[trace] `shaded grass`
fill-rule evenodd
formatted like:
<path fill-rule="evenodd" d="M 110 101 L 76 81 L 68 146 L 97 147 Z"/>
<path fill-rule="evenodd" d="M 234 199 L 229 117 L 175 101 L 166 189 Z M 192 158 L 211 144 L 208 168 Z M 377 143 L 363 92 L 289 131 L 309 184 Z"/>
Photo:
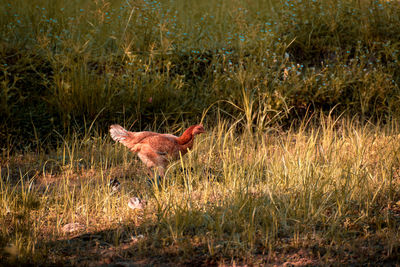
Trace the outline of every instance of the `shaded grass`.
<path fill-rule="evenodd" d="M 128 262 L 155 264 L 232 264 L 236 262 L 252 264 L 282 264 L 286 262 L 310 264 L 390 264 L 396 262 L 399 248 L 398 238 L 399 210 L 399 144 L 396 124 L 383 127 L 370 124 L 363 125 L 348 119 L 337 120 L 321 115 L 318 126 L 311 120 L 303 122 L 301 127 L 284 132 L 271 128 L 267 131 L 237 133 L 234 125 L 222 121 L 196 142 L 196 149 L 170 168 L 160 187 L 149 186 L 140 163 L 124 149 L 104 138 L 66 140 L 63 146 L 49 154 L 30 153 L 23 157 L 11 157 L 2 164 L 1 195 L 2 259 L 23 262 L 33 259 L 36 264 L 61 263 L 77 265 Z M 127 208 L 128 199 L 136 195 L 147 202 L 143 211 L 134 211 Z M 73 222 L 81 223 L 85 228 L 70 234 L 62 233 L 62 226 Z M 113 194 L 107 183 L 112 178 L 118 178 L 123 186 L 120 192 Z M 44 161 L 40 164 L 33 160 L 41 157 Z M 98 255 L 108 255 L 99 259 Z"/>
<path fill-rule="evenodd" d="M 252 108 L 252 112 L 247 112 L 248 126 L 259 128 L 268 127 L 268 119 L 281 112 L 288 115 L 281 123 L 288 127 L 294 118 L 301 121 L 307 110 L 330 112 L 334 106 L 337 113 L 357 114 L 363 120 L 373 119 L 383 121 L 398 117 L 399 111 L 399 10 L 397 1 L 267 1 L 261 0 L 249 2 L 236 0 L 226 1 L 80 1 L 66 3 L 50 1 L 24 1 L 4 3 L 1 8 L 0 30 L 2 38 L 0 43 L 1 119 L 0 141 L 3 145 L 20 150 L 39 146 L 37 142 L 57 143 L 58 136 L 53 129 L 65 136 L 75 131 L 84 131 L 93 120 L 98 131 L 115 122 L 135 122 L 133 128 L 137 130 L 149 129 L 156 123 L 161 129 L 185 121 L 197 122 L 204 110 L 217 102 L 208 112 L 212 118 L 222 109 L 225 120 L 231 115 L 238 119 Z"/>

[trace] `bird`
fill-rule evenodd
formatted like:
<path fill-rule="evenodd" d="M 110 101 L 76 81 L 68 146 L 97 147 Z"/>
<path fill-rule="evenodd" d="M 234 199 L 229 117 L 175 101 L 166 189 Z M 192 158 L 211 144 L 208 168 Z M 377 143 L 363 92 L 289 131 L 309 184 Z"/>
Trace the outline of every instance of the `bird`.
<path fill-rule="evenodd" d="M 154 175 L 154 170 L 157 171 L 160 176 L 164 177 L 167 166 L 172 161 L 178 160 L 181 156 L 185 155 L 193 146 L 195 136 L 206 132 L 202 124 L 193 125 L 186 129 L 180 137 L 170 134 L 163 134 L 149 131 L 135 132 L 128 131 L 118 124 L 114 124 L 110 126 L 110 135 L 113 140 L 122 144 L 138 155 L 140 159 L 146 166 L 151 174 Z"/>

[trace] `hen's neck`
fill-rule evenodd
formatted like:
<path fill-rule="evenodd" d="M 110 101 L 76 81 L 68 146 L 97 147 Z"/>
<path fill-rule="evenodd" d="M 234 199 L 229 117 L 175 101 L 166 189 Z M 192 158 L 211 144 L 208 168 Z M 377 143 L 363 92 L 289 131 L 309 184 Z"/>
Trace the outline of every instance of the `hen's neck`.
<path fill-rule="evenodd" d="M 185 147 L 187 150 L 187 148 L 191 148 L 193 144 L 194 134 L 193 136 L 193 131 L 195 127 L 196 126 L 192 126 L 185 130 L 185 131 L 177 140 L 178 144 Z"/>

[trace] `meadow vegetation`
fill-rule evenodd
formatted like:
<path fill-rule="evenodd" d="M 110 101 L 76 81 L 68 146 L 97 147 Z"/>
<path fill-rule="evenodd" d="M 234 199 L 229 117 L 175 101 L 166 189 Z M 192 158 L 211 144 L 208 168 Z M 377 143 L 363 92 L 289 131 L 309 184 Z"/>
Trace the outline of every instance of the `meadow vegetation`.
<path fill-rule="evenodd" d="M 96 265 L 117 263 L 156 264 L 301 264 L 305 265 L 366 264 L 395 264 L 399 259 L 400 193 L 399 189 L 400 111 L 399 67 L 400 5 L 399 1 L 301 0 L 244 1 L 240 0 L 194 1 L 175 0 L 99 1 L 83 0 L 67 1 L 4 1 L 0 6 L 0 168 L 0 262 L 11 264 L 35 264 Z M 180 134 L 186 125 L 203 122 L 208 132 L 198 138 L 193 151 L 171 166 L 160 186 L 149 185 L 141 163 L 124 148 L 112 142 L 107 133 L 110 124 L 119 123 L 131 130 L 150 130 Z M 143 210 L 132 210 L 126 204 L 134 195 L 145 201 Z M 62 230 L 68 223 L 79 223 L 80 228 L 70 234 Z M 108 184 L 115 177 L 121 182 L 121 190 L 115 193 Z"/>
<path fill-rule="evenodd" d="M 197 122 L 203 111 L 213 105 L 208 116 L 215 118 L 216 110 L 221 109 L 231 116 L 238 118 L 244 115 L 250 124 L 265 128 L 276 114 L 284 112 L 289 116 L 282 123 L 289 124 L 295 119 L 301 119 L 307 109 L 330 111 L 334 106 L 339 115 L 345 111 L 352 115 L 356 114 L 363 119 L 376 118 L 386 121 L 399 116 L 399 60 L 400 12 L 398 1 L 306 1 L 300 0 L 272 1 L 162 1 L 92 1 L 77 0 L 66 3 L 59 1 L 27 1 L 7 2 L 1 6 L 0 31 L 2 36 L 0 45 L 1 95 L 1 142 L 11 147 L 23 148 L 34 140 L 38 142 L 58 140 L 55 130 L 64 136 L 74 131 L 82 131 L 94 121 L 99 130 L 106 129 L 110 122 L 120 121 L 133 126 L 136 131 L 155 126 L 161 128 L 184 121 Z"/>

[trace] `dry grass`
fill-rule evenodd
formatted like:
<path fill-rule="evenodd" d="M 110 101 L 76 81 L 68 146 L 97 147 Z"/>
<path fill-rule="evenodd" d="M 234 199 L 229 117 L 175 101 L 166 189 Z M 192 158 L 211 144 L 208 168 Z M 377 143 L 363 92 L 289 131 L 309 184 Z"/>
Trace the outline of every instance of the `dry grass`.
<path fill-rule="evenodd" d="M 1 181 L 1 202 L 2 260 L 10 261 L 75 265 L 92 265 L 122 263 L 158 265 L 213 264 L 227 265 L 236 264 L 291 264 L 295 265 L 356 264 L 392 264 L 396 262 L 400 244 L 398 228 L 400 223 L 399 162 L 400 138 L 394 127 L 362 126 L 346 118 L 336 121 L 322 115 L 320 126 L 302 124 L 297 130 L 237 133 L 235 124 L 221 123 L 196 141 L 196 150 L 171 167 L 160 187 L 150 186 L 140 162 L 120 146 L 112 144 L 108 138 L 66 141 L 57 151 L 46 154 L 30 153 L 8 157 L 2 164 Z M 141 198 L 146 204 L 143 210 L 128 209 L 128 200 L 134 196 Z M 107 184 L 112 177 L 120 180 L 122 189 L 114 193 Z M 73 233 L 63 233 L 63 226 L 70 223 L 79 223 L 82 227 Z"/>
<path fill-rule="evenodd" d="M 9 264 L 64 265 L 94 265 L 124 263 L 143 265 L 232 265 L 291 264 L 296 265 L 397 264 L 399 252 L 400 195 L 399 190 L 399 57 L 400 11 L 398 1 L 306 0 L 209 1 L 163 0 L 102 1 L 80 0 L 69 2 L 44 0 L 11 2 L 0 6 L 0 146 L 0 262 Z M 119 122 L 132 130 L 151 130 L 179 133 L 189 121 L 208 125 L 208 133 L 197 140 L 196 149 L 168 169 L 167 178 L 159 187 L 149 184 L 141 163 L 125 149 L 111 142 L 107 135 L 108 125 Z M 127 201 L 137 196 L 146 203 L 143 210 L 131 210 Z M 121 182 L 121 190 L 114 193 L 108 184 L 115 177 Z M 67 225 L 76 225 L 78 230 L 68 233 L 64 231 Z"/>

